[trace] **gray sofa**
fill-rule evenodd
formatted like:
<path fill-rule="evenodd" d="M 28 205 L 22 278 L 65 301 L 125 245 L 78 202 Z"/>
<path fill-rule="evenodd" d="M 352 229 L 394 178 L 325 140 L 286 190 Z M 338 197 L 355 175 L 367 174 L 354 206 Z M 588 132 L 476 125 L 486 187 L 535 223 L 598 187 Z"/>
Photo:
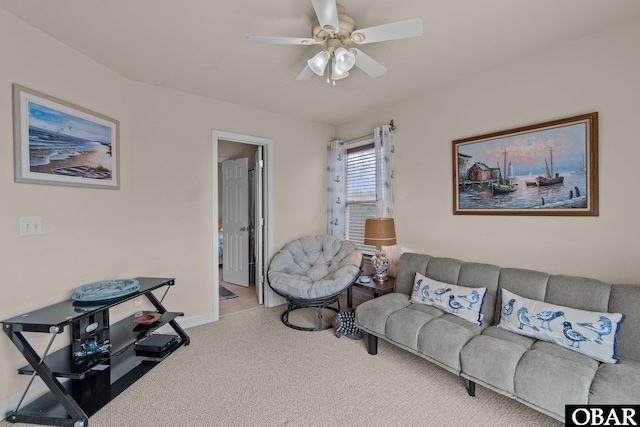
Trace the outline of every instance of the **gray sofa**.
<path fill-rule="evenodd" d="M 362 303 L 356 308 L 356 322 L 368 335 L 368 350 L 370 354 L 377 354 L 377 339 L 381 338 L 468 380 L 468 394 L 475 395 L 475 383 L 509 397 L 564 422 L 566 404 L 640 404 L 640 285 L 612 285 L 593 279 L 560 275 L 550 275 L 542 272 L 477 263 L 405 252 L 401 257 L 394 292 Z M 620 364 L 603 363 L 577 352 L 552 343 L 514 333 L 495 326 L 501 315 L 500 292 L 502 288 L 529 299 L 596 312 L 626 314 L 618 334 L 617 356 Z M 472 288 L 486 287 L 487 291 L 482 308 L 482 325 L 475 324 L 433 306 L 410 302 L 416 272 L 434 280 Z"/>

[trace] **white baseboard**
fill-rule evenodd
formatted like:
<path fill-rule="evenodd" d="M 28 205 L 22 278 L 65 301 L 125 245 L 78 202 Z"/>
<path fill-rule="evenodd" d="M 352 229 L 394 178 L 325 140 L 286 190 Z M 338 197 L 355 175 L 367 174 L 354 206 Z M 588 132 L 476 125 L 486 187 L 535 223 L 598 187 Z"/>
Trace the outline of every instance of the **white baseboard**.
<path fill-rule="evenodd" d="M 175 319 L 178 324 L 184 329 L 186 329 L 210 323 L 219 320 L 215 318 L 213 313 L 206 313 L 204 314 L 187 317 L 179 317 Z M 158 332 L 163 333 L 171 332 L 172 330 L 171 326 L 167 324 L 157 330 Z"/>
<path fill-rule="evenodd" d="M 219 320 L 214 318 L 213 313 L 206 313 L 200 315 L 192 316 L 185 318 L 181 317 L 176 319 L 177 323 L 183 328 L 186 329 Z M 49 390 L 43 382 L 38 379 L 35 379 L 27 395 L 20 406 L 24 407 L 49 391 Z M 4 420 L 7 412 L 15 410 L 22 396 L 23 392 L 22 392 L 0 402 L 0 420 Z M 161 332 L 170 332 L 174 330 L 167 324 L 157 330 Z M 58 379 L 63 383 L 65 379 Z"/>

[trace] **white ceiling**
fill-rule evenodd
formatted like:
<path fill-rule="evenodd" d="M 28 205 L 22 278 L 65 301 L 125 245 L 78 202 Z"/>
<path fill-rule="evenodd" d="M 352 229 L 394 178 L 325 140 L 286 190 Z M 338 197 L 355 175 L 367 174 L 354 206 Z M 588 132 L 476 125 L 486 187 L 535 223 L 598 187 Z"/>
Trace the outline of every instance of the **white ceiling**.
<path fill-rule="evenodd" d="M 328 124 L 339 125 L 365 116 L 374 109 L 395 104 L 478 74 L 586 36 L 640 16 L 640 0 L 339 0 L 360 29 L 421 16 L 424 23 L 424 35 L 417 38 L 364 45 L 359 48 L 389 69 L 387 73 L 375 80 L 354 67 L 349 77 L 331 86 L 321 76 L 305 81 L 295 81 L 296 76 L 320 47 L 249 44 L 245 36 L 310 37 L 314 11 L 310 0 L 106 0 L 0 0 L 0 7 L 129 79 L 243 105 Z"/>

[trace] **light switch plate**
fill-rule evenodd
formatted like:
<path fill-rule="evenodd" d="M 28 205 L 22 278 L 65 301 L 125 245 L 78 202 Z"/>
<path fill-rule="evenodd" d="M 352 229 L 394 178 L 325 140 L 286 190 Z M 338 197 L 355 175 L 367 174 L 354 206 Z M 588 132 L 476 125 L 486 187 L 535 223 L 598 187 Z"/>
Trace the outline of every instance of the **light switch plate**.
<path fill-rule="evenodd" d="M 42 217 L 20 217 L 20 236 L 38 235 L 42 234 Z"/>

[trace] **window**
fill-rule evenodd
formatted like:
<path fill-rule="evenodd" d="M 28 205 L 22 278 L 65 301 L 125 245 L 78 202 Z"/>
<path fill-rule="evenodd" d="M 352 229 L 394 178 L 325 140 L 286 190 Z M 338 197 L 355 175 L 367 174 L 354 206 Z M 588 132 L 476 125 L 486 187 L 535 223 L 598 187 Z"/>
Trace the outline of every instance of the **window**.
<path fill-rule="evenodd" d="M 346 214 L 345 235 L 346 239 L 352 242 L 365 254 L 375 254 L 375 246 L 364 245 L 364 227 L 366 219 L 376 217 L 376 157 L 373 143 L 369 140 L 365 144 L 347 149 L 347 155 L 346 174 L 347 178 L 346 187 Z"/>

